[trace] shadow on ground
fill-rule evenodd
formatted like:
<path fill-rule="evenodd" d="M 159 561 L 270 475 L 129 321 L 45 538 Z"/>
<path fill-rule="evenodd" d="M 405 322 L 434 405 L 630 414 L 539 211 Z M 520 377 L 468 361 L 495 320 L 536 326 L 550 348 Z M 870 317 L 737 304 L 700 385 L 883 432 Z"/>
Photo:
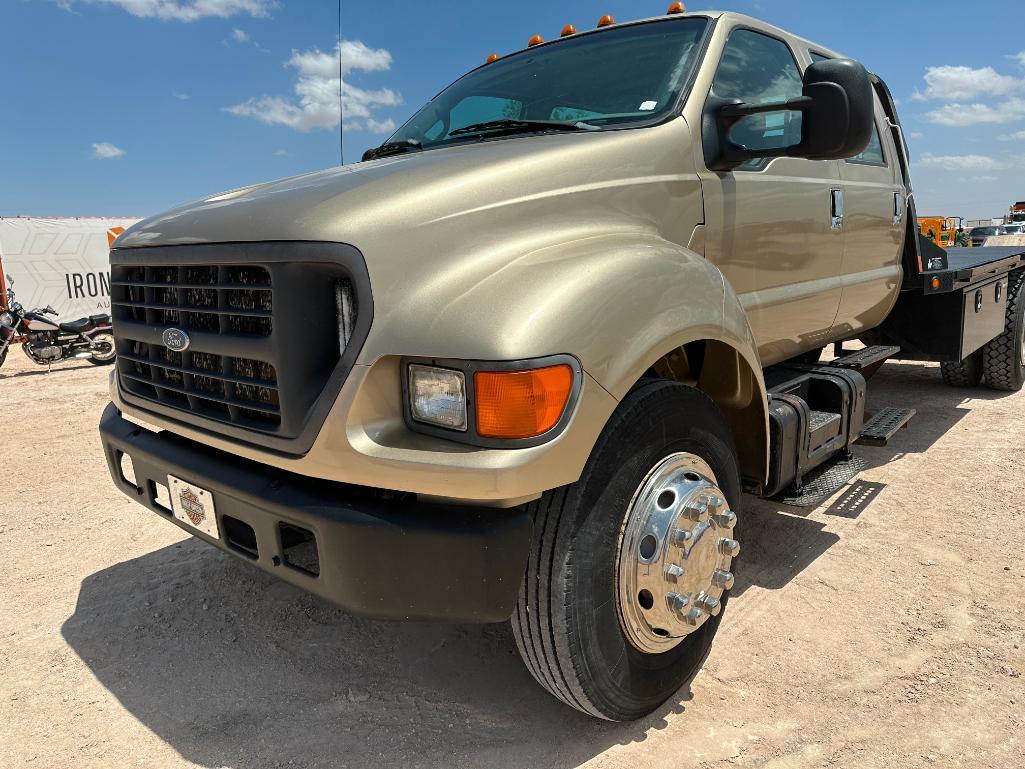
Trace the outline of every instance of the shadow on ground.
<path fill-rule="evenodd" d="M 575 767 L 616 744 L 643 741 L 650 730 L 664 729 L 669 713 L 684 713 L 685 690 L 652 717 L 633 724 L 612 724 L 591 719 L 555 701 L 537 685 L 520 662 L 509 625 L 468 626 L 373 621 L 349 616 L 198 541 L 188 540 L 100 571 L 83 581 L 74 614 L 62 626 L 64 638 L 106 688 L 133 715 L 188 760 L 205 767 L 293 766 L 368 767 Z"/>
<path fill-rule="evenodd" d="M 61 628 L 66 641 L 127 710 L 191 762 L 207 767 L 280 766 L 383 767 L 387 766 L 574 767 L 616 745 L 644 741 L 650 731 L 664 729 L 670 714 L 679 713 L 685 728 L 707 728 L 707 720 L 683 707 L 691 697 L 685 689 L 652 717 L 629 725 L 595 721 L 556 702 L 539 688 L 520 663 L 508 625 L 472 626 L 379 622 L 351 617 L 197 541 L 189 540 L 100 571 L 83 581 L 75 612 Z M 818 521 L 779 505 L 748 497 L 744 509 L 745 560 L 734 592 L 741 595 L 749 586 L 780 589 L 839 540 Z M 968 412 L 959 406 L 965 397 L 1000 397 L 996 392 L 951 390 L 939 383 L 936 369 L 884 366 L 870 388 L 870 408 L 907 405 L 919 409 L 919 417 L 886 448 L 871 450 L 870 467 L 927 449 Z M 884 488 L 879 484 L 855 484 L 829 502 L 828 515 L 858 517 Z"/>

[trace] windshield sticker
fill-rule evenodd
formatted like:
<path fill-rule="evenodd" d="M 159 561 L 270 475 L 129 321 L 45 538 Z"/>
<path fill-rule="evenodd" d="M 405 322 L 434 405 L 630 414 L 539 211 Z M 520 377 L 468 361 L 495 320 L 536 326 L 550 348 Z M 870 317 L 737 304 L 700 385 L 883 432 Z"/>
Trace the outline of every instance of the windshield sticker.
<path fill-rule="evenodd" d="M 657 101 L 648 100 L 641 103 L 639 110 L 644 111 L 649 111 L 654 110 L 657 106 Z"/>

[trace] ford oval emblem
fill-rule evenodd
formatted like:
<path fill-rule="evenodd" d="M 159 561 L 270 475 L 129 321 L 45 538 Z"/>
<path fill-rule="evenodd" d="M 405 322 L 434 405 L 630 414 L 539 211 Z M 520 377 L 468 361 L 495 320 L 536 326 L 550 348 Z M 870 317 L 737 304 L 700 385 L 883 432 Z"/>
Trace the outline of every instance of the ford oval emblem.
<path fill-rule="evenodd" d="M 189 348 L 191 340 L 187 333 L 183 330 L 178 328 L 167 328 L 162 335 L 162 342 L 169 351 L 182 352 Z"/>

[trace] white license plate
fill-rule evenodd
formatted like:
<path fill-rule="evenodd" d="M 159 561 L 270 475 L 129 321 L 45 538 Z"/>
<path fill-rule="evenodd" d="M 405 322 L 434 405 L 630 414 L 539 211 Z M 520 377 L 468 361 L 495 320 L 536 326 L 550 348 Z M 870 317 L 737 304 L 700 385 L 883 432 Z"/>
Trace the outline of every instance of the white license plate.
<path fill-rule="evenodd" d="M 168 479 L 171 504 L 174 517 L 195 529 L 206 534 L 211 537 L 219 539 L 213 497 L 210 492 L 200 487 L 173 476 L 168 475 Z"/>

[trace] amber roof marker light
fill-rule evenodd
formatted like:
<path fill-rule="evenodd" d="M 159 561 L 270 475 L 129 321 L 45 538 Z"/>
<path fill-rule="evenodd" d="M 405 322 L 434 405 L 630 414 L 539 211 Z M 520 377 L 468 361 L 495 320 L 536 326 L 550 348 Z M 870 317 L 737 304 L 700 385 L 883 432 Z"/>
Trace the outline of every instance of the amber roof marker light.
<path fill-rule="evenodd" d="M 561 32 L 560 37 L 565 37 L 570 36 L 576 34 L 577 30 L 575 26 L 571 24 L 566 24 L 568 25 L 564 26 Z"/>
<path fill-rule="evenodd" d="M 542 44 L 544 41 L 543 37 L 539 34 L 537 34 L 530 38 L 528 43 L 528 47 L 533 47 Z"/>
<path fill-rule="evenodd" d="M 615 24 L 615 19 L 610 15 L 604 15 L 598 20 L 597 27 L 599 28 Z"/>
<path fill-rule="evenodd" d="M 667 11 L 668 16 L 669 15 L 686 13 L 686 9 L 684 3 L 680 2 L 673 2 L 669 7 Z"/>
<path fill-rule="evenodd" d="M 498 53 L 493 53 L 488 56 L 486 60 L 486 64 L 490 64 L 500 59 L 501 57 Z"/>

